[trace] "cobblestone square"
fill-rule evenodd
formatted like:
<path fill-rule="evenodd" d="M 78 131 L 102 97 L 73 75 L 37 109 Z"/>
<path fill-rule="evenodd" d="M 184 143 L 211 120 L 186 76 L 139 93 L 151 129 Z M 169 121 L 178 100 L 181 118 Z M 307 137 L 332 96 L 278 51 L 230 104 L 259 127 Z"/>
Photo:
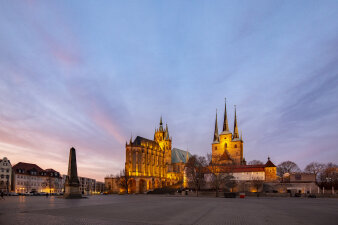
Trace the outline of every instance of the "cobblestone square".
<path fill-rule="evenodd" d="M 331 199 L 283 198 L 258 198 L 250 197 L 243 199 L 207 198 L 139 195 L 111 195 L 107 196 L 91 196 L 85 199 L 79 199 L 69 200 L 53 197 L 38 197 L 32 196 L 8 197 L 4 200 L 0 200 L 0 224 L 45 224 L 119 224 L 182 224 L 186 225 L 191 224 L 226 224 L 237 225 L 252 224 L 256 225 L 303 224 L 310 225 L 315 224 L 336 225 L 338 222 L 338 199 Z"/>

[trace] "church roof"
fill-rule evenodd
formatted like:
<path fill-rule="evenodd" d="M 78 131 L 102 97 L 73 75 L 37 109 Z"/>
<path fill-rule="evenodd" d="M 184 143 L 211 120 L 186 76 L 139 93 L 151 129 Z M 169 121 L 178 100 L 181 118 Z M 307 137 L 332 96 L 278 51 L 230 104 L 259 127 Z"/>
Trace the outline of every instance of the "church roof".
<path fill-rule="evenodd" d="M 268 158 L 268 160 L 266 164 L 265 163 L 265 167 L 276 167 L 270 160 L 270 158 Z"/>
<path fill-rule="evenodd" d="M 227 151 L 224 151 L 224 152 L 220 157 L 219 159 L 222 160 L 232 160 L 230 157 L 230 156 Z"/>
<path fill-rule="evenodd" d="M 174 163 L 178 163 L 180 162 L 187 163 L 186 161 L 187 151 L 182 150 L 177 148 L 173 148 L 171 154 L 171 162 Z M 188 151 L 188 157 L 190 158 L 192 156 Z"/>
<path fill-rule="evenodd" d="M 157 145 L 159 144 L 154 141 L 155 140 L 151 140 L 138 136 L 137 136 L 133 142 L 132 145 L 137 145 L 135 146 L 140 145 L 142 144 L 140 143 L 148 143 L 153 145 Z"/>

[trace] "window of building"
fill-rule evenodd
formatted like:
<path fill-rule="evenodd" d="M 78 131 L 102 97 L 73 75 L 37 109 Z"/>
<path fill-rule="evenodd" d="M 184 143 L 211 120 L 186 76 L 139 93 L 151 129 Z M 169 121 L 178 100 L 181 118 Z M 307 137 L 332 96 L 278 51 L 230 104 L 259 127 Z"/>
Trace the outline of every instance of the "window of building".
<path fill-rule="evenodd" d="M 217 147 L 215 147 L 215 150 L 217 150 Z"/>

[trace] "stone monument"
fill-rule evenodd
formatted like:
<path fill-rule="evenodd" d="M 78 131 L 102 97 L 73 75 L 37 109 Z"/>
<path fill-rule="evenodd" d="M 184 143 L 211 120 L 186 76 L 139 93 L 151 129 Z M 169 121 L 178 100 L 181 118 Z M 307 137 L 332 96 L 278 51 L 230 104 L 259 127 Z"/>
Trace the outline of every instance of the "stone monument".
<path fill-rule="evenodd" d="M 65 198 L 69 199 L 74 198 L 82 198 L 82 196 L 80 190 L 80 185 L 78 177 L 77 172 L 76 155 L 75 148 L 72 147 L 70 150 L 69 159 L 68 174 L 66 178 L 64 190 L 65 190 L 64 197 Z"/>

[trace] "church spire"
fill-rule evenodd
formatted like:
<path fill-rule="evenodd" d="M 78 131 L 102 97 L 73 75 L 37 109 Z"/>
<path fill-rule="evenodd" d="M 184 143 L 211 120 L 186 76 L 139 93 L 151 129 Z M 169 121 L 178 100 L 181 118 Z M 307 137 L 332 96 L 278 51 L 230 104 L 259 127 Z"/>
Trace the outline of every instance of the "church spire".
<path fill-rule="evenodd" d="M 163 125 L 162 120 L 162 116 L 161 114 L 160 121 L 160 125 L 159 130 L 162 131 L 163 131 Z"/>
<path fill-rule="evenodd" d="M 225 105 L 224 116 L 223 131 L 223 132 L 228 131 L 229 131 L 228 121 L 227 117 L 226 104 L 226 97 L 225 100 Z"/>
<path fill-rule="evenodd" d="M 239 138 L 238 130 L 237 123 L 236 108 L 236 104 L 235 107 L 235 115 L 234 124 L 234 128 L 233 139 L 238 138 Z"/>
<path fill-rule="evenodd" d="M 218 126 L 217 121 L 217 108 L 216 111 L 216 115 L 215 126 L 214 137 L 213 142 L 216 143 L 214 142 L 219 142 Z"/>
<path fill-rule="evenodd" d="M 166 123 L 165 135 L 165 139 L 168 140 L 169 140 L 169 133 L 168 126 Z"/>

